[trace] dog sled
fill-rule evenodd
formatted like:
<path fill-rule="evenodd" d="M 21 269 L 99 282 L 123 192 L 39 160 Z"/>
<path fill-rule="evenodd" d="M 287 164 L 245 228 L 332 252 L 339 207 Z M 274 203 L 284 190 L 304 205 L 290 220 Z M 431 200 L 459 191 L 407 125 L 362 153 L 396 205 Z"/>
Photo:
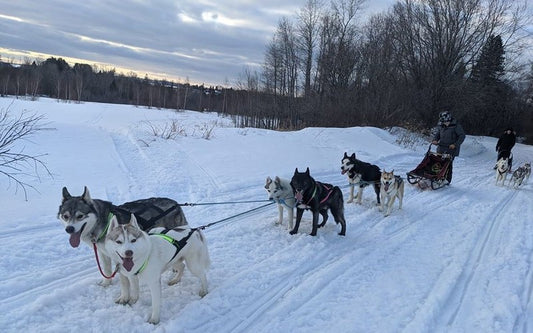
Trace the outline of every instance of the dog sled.
<path fill-rule="evenodd" d="M 450 166 L 454 157 L 449 154 L 443 154 L 431 151 L 432 144 L 430 144 L 428 150 L 425 155 L 424 158 L 415 169 L 407 173 L 407 180 L 410 184 L 417 185 L 422 189 L 425 189 L 429 187 L 434 190 L 438 189 L 448 184 L 447 178 Z"/>

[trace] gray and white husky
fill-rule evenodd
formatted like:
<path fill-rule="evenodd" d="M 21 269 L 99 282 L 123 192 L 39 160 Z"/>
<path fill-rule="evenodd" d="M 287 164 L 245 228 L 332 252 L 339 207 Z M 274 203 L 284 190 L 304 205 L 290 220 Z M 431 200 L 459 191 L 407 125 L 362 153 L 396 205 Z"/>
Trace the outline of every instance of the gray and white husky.
<path fill-rule="evenodd" d="M 510 185 L 516 189 L 520 186 L 521 186 L 525 179 L 527 174 L 527 170 L 525 166 L 519 166 L 512 174 L 511 179 L 509 183 L 509 187 Z"/>
<path fill-rule="evenodd" d="M 381 174 L 381 181 L 380 194 L 381 198 L 380 211 L 385 211 L 384 206 L 388 207 L 387 208 L 384 215 L 389 216 L 391 212 L 395 199 L 398 198 L 399 202 L 399 209 L 402 209 L 402 206 L 404 194 L 404 183 L 403 178 L 397 175 L 394 175 L 394 169 L 390 172 L 383 170 Z M 386 204 L 385 204 L 385 200 L 387 200 Z"/>
<path fill-rule="evenodd" d="M 95 243 L 98 255 L 102 262 L 103 273 L 109 277 L 112 273 L 111 260 L 108 252 L 104 247 L 104 238 L 112 216 L 117 216 L 120 223 L 127 223 L 131 213 L 136 214 L 143 230 L 148 230 L 154 227 L 160 227 L 171 228 L 188 224 L 181 208 L 176 201 L 166 198 L 150 198 L 129 202 L 116 206 L 107 201 L 91 198 L 89 191 L 85 186 L 82 196 L 72 196 L 64 186 L 62 192 L 62 202 L 59 208 L 58 219 L 63 223 L 65 230 L 70 236 L 69 243 L 74 248 L 78 247 L 81 240 L 92 248 Z M 100 284 L 104 286 L 111 284 L 111 278 L 104 278 Z"/>
<path fill-rule="evenodd" d="M 270 177 L 267 177 L 265 186 L 264 186 L 269 196 L 269 200 L 272 200 L 276 202 L 278 206 L 278 212 L 279 212 L 277 224 L 282 224 L 283 220 L 283 214 L 284 206 L 287 211 L 288 226 L 289 230 L 293 229 L 294 208 L 296 202 L 292 188 L 289 180 L 279 178 L 277 175 L 273 181 Z"/>
<path fill-rule="evenodd" d="M 524 181 L 526 182 L 528 181 L 531 174 L 531 163 L 529 162 L 525 162 L 523 166 L 525 170 L 525 174 Z"/>
<path fill-rule="evenodd" d="M 153 324 L 157 324 L 160 320 L 161 292 L 161 274 L 170 267 L 177 273 L 167 284 L 172 285 L 180 281 L 184 268 L 184 261 L 190 271 L 201 280 L 201 288 L 199 294 L 202 298 L 207 294 L 208 288 L 206 275 L 210 262 L 205 238 L 199 229 L 193 229 L 186 227 L 180 227 L 172 229 L 156 228 L 152 229 L 149 234 L 140 228 L 134 215 L 132 213 L 128 224 L 119 224 L 117 218 L 113 217 L 105 239 L 105 246 L 115 262 L 119 263 L 121 275 L 121 295 L 115 302 L 122 304 L 131 304 L 137 302 L 139 295 L 139 289 L 135 282 L 137 278 L 143 283 L 147 284 L 151 292 L 152 304 L 152 312 L 148 321 Z"/>

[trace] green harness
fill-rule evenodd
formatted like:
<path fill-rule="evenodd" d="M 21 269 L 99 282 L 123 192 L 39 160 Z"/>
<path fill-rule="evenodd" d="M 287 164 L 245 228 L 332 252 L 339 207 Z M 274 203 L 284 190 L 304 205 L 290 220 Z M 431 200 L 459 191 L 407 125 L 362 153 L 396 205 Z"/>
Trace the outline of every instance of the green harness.
<path fill-rule="evenodd" d="M 166 229 L 158 233 L 149 233 L 148 236 L 157 236 L 162 238 L 167 241 L 171 244 L 175 246 L 176 250 L 173 256 L 169 261 L 170 263 L 177 255 L 186 245 L 188 240 L 197 229 L 195 228 L 190 230 L 189 234 L 185 237 L 179 240 L 179 241 L 167 235 L 168 232 L 175 229 Z M 142 272 L 146 268 L 149 258 L 149 256 L 143 264 L 135 274 L 136 275 Z"/>

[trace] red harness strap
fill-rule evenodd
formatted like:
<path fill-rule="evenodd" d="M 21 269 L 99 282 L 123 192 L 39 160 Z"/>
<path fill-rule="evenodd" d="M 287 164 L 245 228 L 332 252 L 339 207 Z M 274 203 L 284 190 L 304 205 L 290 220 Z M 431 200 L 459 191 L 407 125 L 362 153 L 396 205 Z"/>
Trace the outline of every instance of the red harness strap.
<path fill-rule="evenodd" d="M 322 184 L 325 189 L 329 191 L 327 195 L 324 199 L 320 201 L 320 204 L 325 203 L 323 202 L 327 201 L 331 194 L 332 194 L 333 190 L 332 188 L 328 188 L 326 185 Z"/>

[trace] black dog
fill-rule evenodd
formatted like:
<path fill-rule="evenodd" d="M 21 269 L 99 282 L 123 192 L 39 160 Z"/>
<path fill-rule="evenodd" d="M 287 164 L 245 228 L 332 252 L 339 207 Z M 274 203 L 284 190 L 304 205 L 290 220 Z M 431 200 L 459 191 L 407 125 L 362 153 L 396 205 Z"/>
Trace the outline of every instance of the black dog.
<path fill-rule="evenodd" d="M 295 195 L 297 208 L 296 221 L 294 229 L 290 231 L 290 234 L 296 234 L 298 230 L 304 210 L 311 209 L 313 216 L 313 222 L 312 231 L 310 235 L 315 236 L 317 232 L 317 228 L 325 225 L 328 217 L 327 210 L 330 209 L 336 223 L 341 225 L 341 230 L 338 234 L 344 236 L 346 231 L 346 224 L 344 216 L 343 195 L 339 187 L 316 181 L 310 176 L 309 167 L 304 173 L 299 173 L 297 167 L 290 183 Z M 318 224 L 319 214 L 324 218 L 321 224 Z"/>
<path fill-rule="evenodd" d="M 350 184 L 350 196 L 347 202 L 349 203 L 353 202 L 354 196 L 354 186 L 359 184 L 359 188 L 357 196 L 357 203 L 360 204 L 362 199 L 362 194 L 363 188 L 369 185 L 373 185 L 376 195 L 378 204 L 380 204 L 380 186 L 381 172 L 379 167 L 375 165 L 358 160 L 354 153 L 350 156 L 345 152 L 341 162 L 341 173 L 343 174 L 347 173 L 348 180 Z"/>

